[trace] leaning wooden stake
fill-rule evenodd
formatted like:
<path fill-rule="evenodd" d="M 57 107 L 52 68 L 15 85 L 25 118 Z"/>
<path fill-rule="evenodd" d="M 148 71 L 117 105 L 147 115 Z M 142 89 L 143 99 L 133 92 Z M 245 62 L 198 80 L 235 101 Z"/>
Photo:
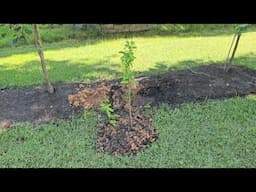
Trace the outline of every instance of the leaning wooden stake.
<path fill-rule="evenodd" d="M 43 49 L 42 46 L 41 39 L 40 35 L 39 28 L 38 24 L 34 24 L 35 38 L 35 45 L 37 50 L 40 57 L 40 58 L 42 69 L 44 76 L 45 84 L 47 89 L 49 93 L 53 93 L 54 91 L 54 89 L 49 80 L 48 74 L 45 62 Z"/>
<path fill-rule="evenodd" d="M 232 50 L 233 45 L 237 35 L 236 32 L 233 37 L 232 43 L 231 43 L 229 51 L 226 59 L 224 67 L 224 71 L 227 71 L 228 66 L 230 59 L 229 60 L 231 50 Z"/>
<path fill-rule="evenodd" d="M 231 66 L 232 63 L 237 49 L 241 34 L 238 34 L 237 37 L 234 49 L 231 56 L 229 63 Z"/>
<path fill-rule="evenodd" d="M 243 25 L 238 27 L 231 44 L 228 54 L 227 59 L 225 63 L 224 70 L 225 71 L 227 72 L 229 69 L 229 67 L 233 62 L 235 55 L 239 42 L 242 32 L 243 32 L 250 26 L 246 24 L 247 25 Z M 233 49 L 232 54 L 230 58 L 229 60 L 229 58 L 230 52 L 233 46 L 234 41 L 236 41 Z"/>

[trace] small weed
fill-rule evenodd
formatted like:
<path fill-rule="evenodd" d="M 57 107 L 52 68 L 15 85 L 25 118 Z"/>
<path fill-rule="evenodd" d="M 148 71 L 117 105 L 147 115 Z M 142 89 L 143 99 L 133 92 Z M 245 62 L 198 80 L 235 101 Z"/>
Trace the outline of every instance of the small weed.
<path fill-rule="evenodd" d="M 150 103 L 148 103 L 143 106 L 144 108 L 144 114 L 147 116 L 152 116 L 153 114 L 153 112 L 152 107 Z"/>
<path fill-rule="evenodd" d="M 144 109 L 150 109 L 151 107 L 150 103 L 148 103 L 144 105 Z"/>
<path fill-rule="evenodd" d="M 117 120 L 116 122 L 116 117 L 117 119 L 118 115 L 113 113 L 114 111 L 112 107 L 111 106 L 109 99 L 107 99 L 101 104 L 99 109 L 106 114 L 107 118 L 108 118 L 108 122 L 113 126 L 116 126 Z"/>

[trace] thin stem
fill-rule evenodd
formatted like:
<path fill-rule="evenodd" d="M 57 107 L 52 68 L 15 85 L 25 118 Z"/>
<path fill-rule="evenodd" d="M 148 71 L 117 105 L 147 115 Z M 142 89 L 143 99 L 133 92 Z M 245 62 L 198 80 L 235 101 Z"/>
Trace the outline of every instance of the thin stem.
<path fill-rule="evenodd" d="M 128 92 L 129 90 L 128 96 L 129 102 L 128 100 L 129 104 L 129 115 L 130 123 L 130 127 L 132 130 L 132 112 L 131 97 L 131 83 L 129 79 L 128 88 Z"/>

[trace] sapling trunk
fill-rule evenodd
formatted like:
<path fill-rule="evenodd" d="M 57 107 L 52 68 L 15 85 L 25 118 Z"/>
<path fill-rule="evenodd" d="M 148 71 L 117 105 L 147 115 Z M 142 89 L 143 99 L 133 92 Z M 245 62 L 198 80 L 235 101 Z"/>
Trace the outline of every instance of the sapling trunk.
<path fill-rule="evenodd" d="M 42 65 L 42 70 L 44 75 L 44 79 L 46 87 L 49 93 L 53 93 L 54 91 L 54 89 L 49 80 L 48 74 L 45 62 L 43 49 L 42 46 L 41 39 L 40 35 L 39 28 L 38 24 L 34 24 L 35 38 L 35 45 L 38 53 L 40 57 L 41 67 Z"/>
<path fill-rule="evenodd" d="M 136 48 L 134 43 L 132 40 L 131 42 L 127 41 L 125 45 L 124 51 L 120 51 L 120 52 L 122 55 L 121 60 L 124 68 L 123 75 L 123 82 L 125 82 L 126 86 L 125 86 L 128 90 L 128 104 L 127 102 L 129 113 L 130 128 L 132 128 L 132 105 L 131 100 L 132 88 L 132 84 L 134 80 L 134 78 L 131 71 L 132 62 L 133 62 L 135 58 L 133 50 Z"/>
<path fill-rule="evenodd" d="M 131 82 L 129 79 L 128 88 L 128 95 L 129 109 L 129 113 L 130 127 L 132 130 L 132 112 L 131 97 Z"/>

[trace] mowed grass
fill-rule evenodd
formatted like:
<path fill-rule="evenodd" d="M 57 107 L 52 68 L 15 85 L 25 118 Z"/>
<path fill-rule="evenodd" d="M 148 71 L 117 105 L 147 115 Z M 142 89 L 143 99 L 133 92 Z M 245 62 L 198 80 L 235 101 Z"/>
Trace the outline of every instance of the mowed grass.
<path fill-rule="evenodd" d="M 232 35 L 220 35 L 218 36 L 185 37 L 171 36 L 135 37 L 130 39 L 134 40 L 137 46 L 136 58 L 134 65 L 134 70 L 137 75 L 150 74 L 157 74 L 171 70 L 176 70 L 203 64 L 224 62 L 232 39 Z M 99 79 L 111 79 L 120 77 L 121 68 L 119 51 L 123 48 L 126 38 L 118 38 L 120 39 L 89 41 L 67 41 L 50 44 L 45 44 L 45 57 L 49 74 L 50 80 L 55 83 L 60 82 L 87 81 Z M 25 46 L 16 48 L 3 48 L 0 52 L 0 87 L 12 87 L 38 85 L 43 84 L 43 78 L 38 55 L 33 46 Z M 256 32 L 249 32 L 242 35 L 240 44 L 237 51 L 235 63 L 244 64 L 254 68 L 256 50 L 255 41 Z"/>
<path fill-rule="evenodd" d="M 106 168 L 114 167 L 147 168 L 176 168 L 181 167 L 202 168 L 220 168 L 225 167 L 232 168 L 241 167 L 252 168 L 256 166 L 256 157 L 255 153 L 256 137 L 256 96 L 251 96 L 246 98 L 236 98 L 223 101 L 211 101 L 205 104 L 187 104 L 178 109 L 174 109 L 169 106 L 160 106 L 154 113 L 154 121 L 159 133 L 159 137 L 157 141 L 142 152 L 134 156 L 130 156 L 116 157 L 96 152 L 95 145 L 95 129 L 98 119 L 96 114 L 92 112 L 87 112 L 81 119 L 74 119 L 68 122 L 59 122 L 54 124 L 42 125 L 34 128 L 29 124 L 21 124 L 6 132 L 0 133 L 0 167 L 64 167 L 71 168 L 75 167 Z"/>
<path fill-rule="evenodd" d="M 0 167 L 85 167 L 98 168 L 119 167 L 146 168 L 159 167 L 166 168 L 189 167 L 195 168 L 200 167 L 214 168 L 219 167 L 247 167 L 252 168 L 256 167 L 256 157 L 255 153 L 256 139 L 256 96 L 251 95 L 244 98 L 238 98 L 216 101 L 210 101 L 204 104 L 186 104 L 179 108 L 163 105 L 153 110 L 154 122 L 159 134 L 158 140 L 142 152 L 130 157 L 116 157 L 96 152 L 95 144 L 96 124 L 100 120 L 93 111 L 87 111 L 82 118 L 73 118 L 69 121 L 59 121 L 53 124 L 45 124 L 35 127 L 30 124 L 16 124 L 12 129 L 0 133 Z M 132 37 L 138 46 L 134 68 L 137 74 L 157 74 L 172 70 L 176 70 L 203 64 L 215 62 L 224 62 L 230 44 L 232 39 L 232 35 L 227 35 L 186 37 L 178 36 Z M 110 40 L 86 41 L 66 41 L 50 44 L 45 44 L 45 57 L 47 61 L 51 82 L 89 81 L 99 79 L 108 79 L 120 77 L 120 57 L 118 53 L 122 48 L 126 39 L 119 38 Z M 33 46 L 25 46 L 14 49 L 4 48 L 0 50 L 0 87 L 15 87 L 37 85 L 42 84 L 43 80 L 39 58 Z M 237 51 L 235 63 L 255 68 L 256 62 L 255 32 L 249 32 L 242 35 L 240 44 Z"/>

